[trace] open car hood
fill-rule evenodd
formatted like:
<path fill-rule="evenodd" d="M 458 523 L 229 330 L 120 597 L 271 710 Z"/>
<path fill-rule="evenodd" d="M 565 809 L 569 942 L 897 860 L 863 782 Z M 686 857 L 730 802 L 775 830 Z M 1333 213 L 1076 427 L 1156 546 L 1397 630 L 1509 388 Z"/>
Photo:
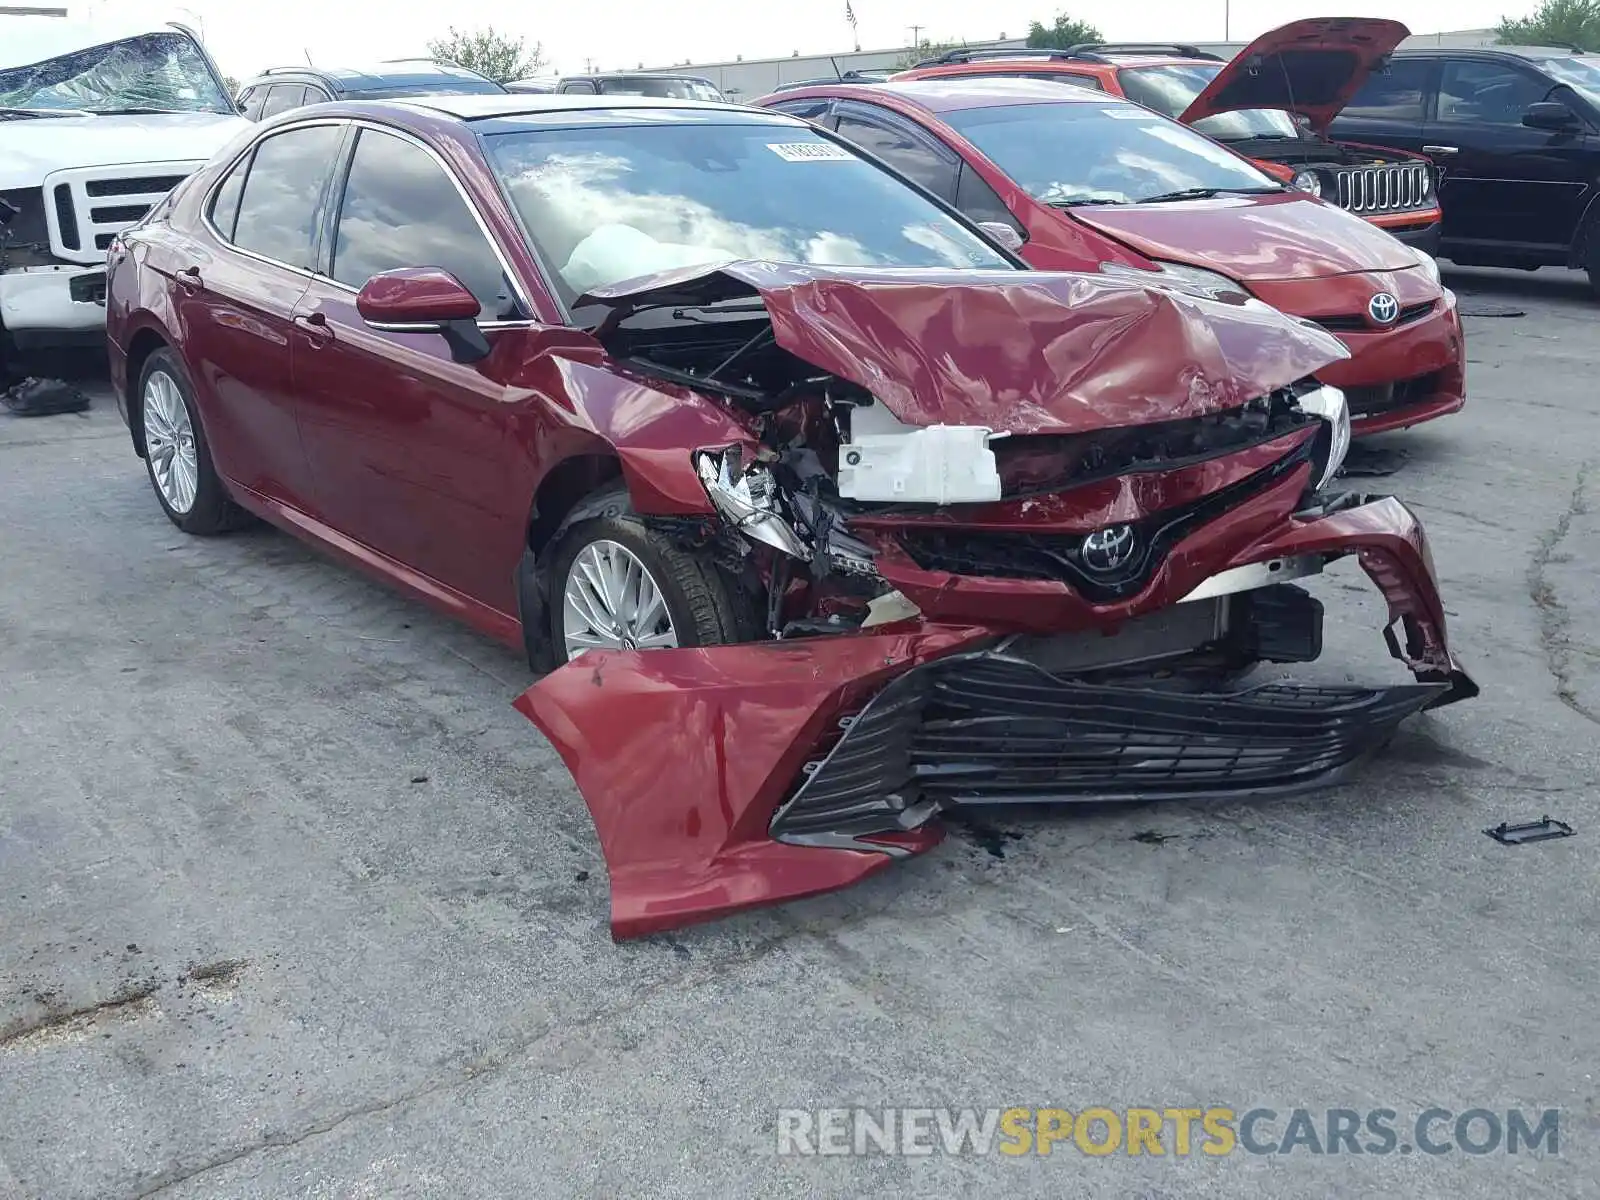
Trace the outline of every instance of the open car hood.
<path fill-rule="evenodd" d="M 1086 274 L 1038 272 L 828 268 L 733 260 L 668 271 L 592 290 L 576 302 L 614 309 L 596 333 L 603 343 L 618 321 L 637 308 L 703 305 L 759 296 L 769 316 L 777 344 L 803 361 L 868 390 L 904 424 L 974 425 L 1016 434 L 1075 433 L 1197 416 L 1239 406 L 1349 356 L 1334 336 L 1255 301 L 1232 304 L 1177 290 Z"/>
<path fill-rule="evenodd" d="M 1244 109 L 1283 109 L 1306 117 L 1315 131 L 1323 133 L 1380 64 L 1411 33 L 1405 25 L 1393 20 L 1358 18 L 1316 18 L 1292 22 L 1259 37 L 1231 60 L 1178 118 L 1187 124 L 1219 113 Z"/>

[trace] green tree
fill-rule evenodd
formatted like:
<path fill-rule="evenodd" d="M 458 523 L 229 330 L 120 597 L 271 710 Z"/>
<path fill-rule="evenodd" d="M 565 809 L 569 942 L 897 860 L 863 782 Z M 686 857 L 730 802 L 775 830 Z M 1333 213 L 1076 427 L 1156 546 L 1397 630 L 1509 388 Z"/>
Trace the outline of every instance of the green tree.
<path fill-rule="evenodd" d="M 502 84 L 534 74 L 544 62 L 541 45 L 537 42 L 529 49 L 524 38 L 502 35 L 491 26 L 472 31 L 459 31 L 452 26 L 447 36 L 429 40 L 428 51 L 436 60 L 467 68 Z"/>
<path fill-rule="evenodd" d="M 1600 0 L 1543 0 L 1529 17 L 1515 19 L 1503 17 L 1495 32 L 1501 43 L 1519 45 L 1576 46 L 1586 49 L 1600 47 Z"/>
<path fill-rule="evenodd" d="M 1102 41 L 1102 36 L 1098 28 L 1091 23 L 1073 18 L 1065 13 L 1058 13 L 1050 27 L 1036 21 L 1030 24 L 1027 45 L 1034 48 L 1067 49 L 1074 45 Z M 1547 2 L 1559 2 L 1559 0 L 1547 0 Z"/>

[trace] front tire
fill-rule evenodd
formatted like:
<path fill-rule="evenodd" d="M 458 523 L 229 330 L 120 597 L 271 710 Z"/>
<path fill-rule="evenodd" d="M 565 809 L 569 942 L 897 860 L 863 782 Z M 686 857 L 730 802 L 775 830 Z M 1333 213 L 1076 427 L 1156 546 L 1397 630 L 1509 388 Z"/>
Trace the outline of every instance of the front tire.
<path fill-rule="evenodd" d="M 175 355 L 168 348 L 151 353 L 140 374 L 138 400 L 147 471 L 156 497 L 169 520 L 182 531 L 195 535 L 213 535 L 237 529 L 249 521 L 248 514 L 233 502 L 214 466 L 187 377 Z"/>
<path fill-rule="evenodd" d="M 753 640 L 759 634 L 753 606 L 706 555 L 681 548 L 647 526 L 629 507 L 625 491 L 619 489 L 598 508 L 557 533 L 551 571 L 550 634 L 556 665 L 566 663 L 591 649 L 661 649 L 712 646 Z"/>

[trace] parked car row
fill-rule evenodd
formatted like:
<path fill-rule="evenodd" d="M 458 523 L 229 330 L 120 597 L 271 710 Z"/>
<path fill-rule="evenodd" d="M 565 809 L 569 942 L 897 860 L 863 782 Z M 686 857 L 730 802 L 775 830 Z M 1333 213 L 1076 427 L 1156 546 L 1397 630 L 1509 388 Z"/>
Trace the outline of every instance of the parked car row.
<path fill-rule="evenodd" d="M 1477 694 L 1451 649 L 1432 556 L 1418 520 L 1398 499 L 1340 493 L 1336 482 L 1352 436 L 1350 400 L 1394 358 L 1433 369 L 1432 403 L 1460 404 L 1460 329 L 1428 258 L 1368 223 L 1275 180 L 1229 149 L 1130 101 L 1036 80 L 933 79 L 784 92 L 760 107 L 594 94 L 436 96 L 291 109 L 250 127 L 110 244 L 106 309 L 113 387 L 160 507 L 180 530 L 211 535 L 262 517 L 521 650 L 542 678 L 515 702 L 561 752 L 592 812 L 611 874 L 613 932 L 624 937 L 846 885 L 938 841 L 941 813 L 998 804 L 1285 793 L 1341 779 L 1412 714 Z M 1307 664 L 1322 655 L 1322 604 L 1298 584 L 1348 556 L 1385 597 L 1387 645 L 1415 682 L 1368 686 L 1243 679 L 1258 664 Z M 898 137 L 928 141 L 941 174 L 889 165 Z"/>

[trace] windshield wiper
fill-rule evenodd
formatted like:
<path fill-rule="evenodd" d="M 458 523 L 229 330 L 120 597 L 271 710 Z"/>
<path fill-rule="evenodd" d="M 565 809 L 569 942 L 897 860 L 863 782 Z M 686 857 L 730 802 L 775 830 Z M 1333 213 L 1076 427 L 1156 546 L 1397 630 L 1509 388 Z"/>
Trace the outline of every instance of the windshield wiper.
<path fill-rule="evenodd" d="M 221 110 L 203 110 L 188 108 L 180 108 L 145 106 L 119 106 L 96 109 L 95 112 L 100 115 L 149 115 L 187 113 L 203 111 L 223 111 Z"/>
<path fill-rule="evenodd" d="M 1047 206 L 1061 208 L 1069 208 L 1085 206 L 1100 206 L 1119 205 L 1129 203 L 1125 200 L 1112 198 L 1081 197 L 1046 201 Z"/>
<path fill-rule="evenodd" d="M 1153 196 L 1141 198 L 1138 203 L 1155 203 L 1212 198 L 1221 195 L 1251 195 L 1274 194 L 1284 191 L 1282 187 L 1252 188 L 1213 188 L 1197 187 L 1158 194 Z"/>
<path fill-rule="evenodd" d="M 0 107 L 0 119 L 13 120 L 76 117 L 90 116 L 94 114 L 83 110 L 63 109 L 42 109 L 11 107 Z"/>

